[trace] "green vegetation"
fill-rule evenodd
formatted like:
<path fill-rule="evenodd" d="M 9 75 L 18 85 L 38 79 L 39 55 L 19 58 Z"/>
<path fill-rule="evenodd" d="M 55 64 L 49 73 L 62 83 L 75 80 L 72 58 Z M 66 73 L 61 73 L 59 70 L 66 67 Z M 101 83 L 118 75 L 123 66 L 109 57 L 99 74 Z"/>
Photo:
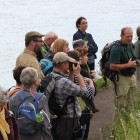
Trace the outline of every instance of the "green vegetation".
<path fill-rule="evenodd" d="M 97 90 L 99 91 L 106 88 L 110 85 L 110 81 L 107 80 L 107 82 L 102 78 L 98 79 L 95 83 L 96 83 Z"/>
<path fill-rule="evenodd" d="M 128 100 L 126 101 L 128 101 L 124 107 L 117 112 L 120 117 L 119 118 L 114 125 L 114 128 L 116 140 L 140 140 L 140 90 L 136 89 L 132 89 L 127 98 Z"/>
<path fill-rule="evenodd" d="M 113 125 L 106 126 L 105 128 L 102 128 L 101 136 L 101 140 L 136 140 L 140 140 L 140 90 L 138 89 L 132 89 L 129 93 L 127 97 L 127 103 L 119 104 L 118 108 L 119 109 L 115 110 L 115 122 L 114 120 Z"/>

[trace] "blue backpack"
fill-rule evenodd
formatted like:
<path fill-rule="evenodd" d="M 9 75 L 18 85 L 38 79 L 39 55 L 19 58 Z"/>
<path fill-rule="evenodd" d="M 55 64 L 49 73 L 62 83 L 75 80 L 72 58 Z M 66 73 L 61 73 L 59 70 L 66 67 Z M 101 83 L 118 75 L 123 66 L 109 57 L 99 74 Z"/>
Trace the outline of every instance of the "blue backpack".
<path fill-rule="evenodd" d="M 31 98 L 30 96 L 30 98 L 25 96 L 25 94 L 23 90 L 21 90 L 18 95 L 19 95 L 20 101 L 21 101 L 17 109 L 16 116 L 17 121 L 19 129 L 19 133 L 25 135 L 34 135 L 38 130 L 39 132 L 40 126 L 43 124 L 38 124 L 36 121 L 36 114 L 38 114 L 40 112 L 38 104 L 39 104 L 39 99 L 42 97 L 43 93 L 38 93 L 34 96 L 36 97 Z"/>

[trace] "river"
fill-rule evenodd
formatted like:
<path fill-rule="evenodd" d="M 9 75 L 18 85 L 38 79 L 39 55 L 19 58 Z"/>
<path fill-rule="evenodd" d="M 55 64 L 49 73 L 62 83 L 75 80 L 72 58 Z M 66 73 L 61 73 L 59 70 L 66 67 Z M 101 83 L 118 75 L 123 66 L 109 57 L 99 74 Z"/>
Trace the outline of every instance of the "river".
<path fill-rule="evenodd" d="M 40 32 L 44 34 L 50 31 L 54 31 L 58 34 L 59 38 L 63 38 L 69 41 L 70 45 L 69 45 L 72 49 L 72 36 L 76 31 L 75 22 L 78 17 L 83 16 L 87 18 L 88 24 L 88 28 L 87 32 L 91 33 L 95 41 L 99 47 L 99 50 L 97 54 L 98 58 L 96 61 L 96 68 L 98 71 L 98 62 L 101 56 L 100 53 L 102 48 L 106 43 L 111 42 L 120 38 L 120 31 L 122 27 L 127 26 L 131 26 L 134 32 L 133 43 L 136 39 L 135 31 L 138 25 L 140 25 L 140 21 L 138 17 L 140 17 L 140 1 L 138 0 L 93 0 L 32 0 L 1 0 L 0 7 L 0 40 L 1 44 L 0 59 L 0 85 L 7 88 L 15 84 L 12 75 L 12 71 L 15 66 L 16 59 L 19 54 L 23 51 L 24 47 L 24 37 L 26 32 L 34 30 Z"/>

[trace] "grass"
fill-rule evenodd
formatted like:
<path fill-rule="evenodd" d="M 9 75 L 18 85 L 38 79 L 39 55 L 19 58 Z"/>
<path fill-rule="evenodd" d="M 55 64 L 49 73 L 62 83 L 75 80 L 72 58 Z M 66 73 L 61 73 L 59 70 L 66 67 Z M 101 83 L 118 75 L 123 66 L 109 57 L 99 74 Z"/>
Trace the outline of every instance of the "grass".
<path fill-rule="evenodd" d="M 101 78 L 96 81 L 95 80 L 97 91 L 100 91 L 104 89 L 109 87 L 110 85 L 110 81 L 108 80 L 106 81 L 102 78 L 104 77 Z"/>
<path fill-rule="evenodd" d="M 102 139 L 100 140 L 111 140 L 110 136 L 111 132 L 112 129 L 113 131 L 113 135 L 115 138 L 115 140 L 140 140 L 140 90 L 135 88 L 133 89 L 131 89 L 127 96 L 126 95 L 127 100 L 126 104 L 121 104 L 121 102 L 115 111 L 115 115 L 117 116 L 113 123 L 112 128 L 110 131 L 107 127 L 102 128 L 102 133 L 101 135 Z M 106 136 L 106 131 L 109 134 L 107 135 Z"/>
<path fill-rule="evenodd" d="M 120 117 L 116 123 L 114 125 L 115 134 L 116 140 L 122 139 L 127 140 L 140 140 L 140 90 L 138 89 L 132 89 L 128 95 L 127 97 L 127 101 L 126 105 L 122 107 L 122 109 L 118 111 Z"/>

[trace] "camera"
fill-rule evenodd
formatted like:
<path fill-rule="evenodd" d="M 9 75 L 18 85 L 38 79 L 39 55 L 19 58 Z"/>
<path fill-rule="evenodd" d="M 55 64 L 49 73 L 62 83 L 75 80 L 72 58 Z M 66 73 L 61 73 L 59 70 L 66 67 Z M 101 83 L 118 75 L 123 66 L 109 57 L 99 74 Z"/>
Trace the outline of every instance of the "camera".
<path fill-rule="evenodd" d="M 136 60 L 136 64 L 139 65 L 140 64 L 140 60 Z"/>
<path fill-rule="evenodd" d="M 73 71 L 73 63 L 75 67 L 77 67 L 77 63 L 75 63 L 69 62 L 69 70 L 72 71 Z"/>

